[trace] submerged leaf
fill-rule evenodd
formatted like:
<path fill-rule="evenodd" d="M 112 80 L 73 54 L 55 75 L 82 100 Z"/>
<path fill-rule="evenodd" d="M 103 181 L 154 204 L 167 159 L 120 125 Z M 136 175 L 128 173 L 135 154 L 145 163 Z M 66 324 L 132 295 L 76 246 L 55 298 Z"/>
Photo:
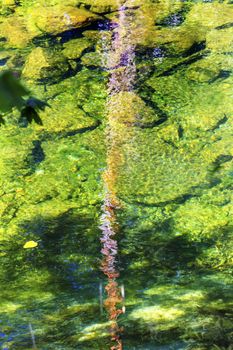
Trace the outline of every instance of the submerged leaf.
<path fill-rule="evenodd" d="M 25 243 L 23 247 L 24 249 L 28 249 L 37 247 L 38 245 L 38 243 L 34 241 L 29 241 Z"/>

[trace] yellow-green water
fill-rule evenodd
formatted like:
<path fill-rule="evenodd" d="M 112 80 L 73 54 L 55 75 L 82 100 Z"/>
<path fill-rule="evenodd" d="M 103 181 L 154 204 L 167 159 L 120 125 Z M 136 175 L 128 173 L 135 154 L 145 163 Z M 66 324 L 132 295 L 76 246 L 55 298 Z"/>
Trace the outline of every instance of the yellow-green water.
<path fill-rule="evenodd" d="M 118 223 L 115 238 L 117 242 L 116 269 L 120 274 L 117 280 L 119 293 L 126 292 L 118 307 L 126 310 L 117 318 L 124 350 L 231 350 L 233 342 L 232 309 L 233 304 L 232 271 L 232 180 L 233 176 L 232 119 L 233 106 L 232 99 L 233 4 L 229 1 L 206 1 L 138 0 L 125 2 L 126 20 L 119 21 L 121 3 L 114 0 L 69 0 L 65 1 L 0 0 L 0 71 L 10 69 L 33 96 L 50 105 L 38 113 L 44 125 L 28 122 L 16 107 L 2 115 L 5 122 L 0 128 L 0 344 L 2 350 L 39 349 L 37 350 L 110 349 L 113 344 L 109 332 L 110 325 L 108 311 L 104 306 L 107 295 L 104 289 L 108 281 L 101 268 L 103 261 L 100 224 L 106 187 L 106 172 L 110 168 L 112 176 L 107 182 L 119 202 L 114 214 Z M 129 53 L 133 58 L 132 69 L 127 70 Z M 120 65 L 111 65 L 118 60 L 119 53 L 123 57 Z M 115 91 L 112 85 L 112 76 L 120 89 Z M 122 40 L 117 41 L 119 22 Z M 119 51 L 114 48 L 114 42 L 120 43 Z"/>

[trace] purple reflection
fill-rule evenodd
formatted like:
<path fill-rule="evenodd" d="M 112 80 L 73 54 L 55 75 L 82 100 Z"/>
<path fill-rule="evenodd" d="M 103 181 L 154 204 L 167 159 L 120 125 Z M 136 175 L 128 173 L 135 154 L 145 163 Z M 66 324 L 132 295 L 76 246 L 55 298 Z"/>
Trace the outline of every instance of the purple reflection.
<path fill-rule="evenodd" d="M 177 14 L 172 14 L 174 15 L 171 15 L 168 21 L 168 24 L 171 26 L 179 26 L 182 22 L 183 19 L 181 15 Z"/>
<path fill-rule="evenodd" d="M 164 57 L 164 53 L 162 49 L 158 47 L 154 49 L 153 52 L 153 57 L 156 58 L 163 58 Z"/>

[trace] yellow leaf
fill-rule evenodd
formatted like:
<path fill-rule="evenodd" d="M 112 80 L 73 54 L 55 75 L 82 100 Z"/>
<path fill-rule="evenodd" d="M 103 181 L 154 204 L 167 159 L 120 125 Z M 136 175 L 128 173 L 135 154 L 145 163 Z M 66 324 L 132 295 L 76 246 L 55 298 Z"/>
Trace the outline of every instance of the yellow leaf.
<path fill-rule="evenodd" d="M 23 247 L 23 248 L 28 249 L 33 248 L 38 246 L 38 243 L 34 241 L 29 241 L 25 243 Z"/>

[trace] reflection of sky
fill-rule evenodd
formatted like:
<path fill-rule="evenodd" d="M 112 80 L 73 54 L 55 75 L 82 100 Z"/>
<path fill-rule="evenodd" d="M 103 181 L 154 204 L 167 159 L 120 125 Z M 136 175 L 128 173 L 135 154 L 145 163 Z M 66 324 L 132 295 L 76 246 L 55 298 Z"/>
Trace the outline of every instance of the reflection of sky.
<path fill-rule="evenodd" d="M 177 14 L 174 14 L 170 16 L 167 22 L 168 25 L 173 26 L 179 26 L 182 22 L 183 19 L 181 15 Z"/>
<path fill-rule="evenodd" d="M 10 342 L 16 341 L 19 343 L 17 344 L 28 346 L 28 344 L 30 341 L 30 336 L 28 328 L 28 325 L 15 325 L 15 326 L 11 324 L 4 324 L 4 327 L 8 327 L 13 329 L 14 327 L 18 329 L 17 330 L 13 330 L 6 333 L 0 330 L 0 345 L 2 348 L 2 350 L 9 350 L 9 349 L 5 344 L 9 343 Z M 0 324 L 1 323 L 4 321 L 0 320 Z M 22 336 L 25 340 L 24 341 L 22 340 Z"/>
<path fill-rule="evenodd" d="M 94 272 L 94 269 L 90 266 L 88 267 L 84 265 L 76 263 L 77 262 L 71 262 L 68 260 L 63 260 L 66 264 L 66 271 L 65 278 L 69 283 L 72 289 L 75 290 L 80 290 L 85 289 L 87 288 L 87 284 L 95 290 L 97 290 L 98 286 L 98 282 L 94 282 L 96 278 L 94 277 L 96 276 L 92 276 L 92 272 Z M 89 279 L 94 281 L 84 285 L 83 283 L 79 283 L 80 277 L 86 273 L 90 274 L 90 275 Z"/>

